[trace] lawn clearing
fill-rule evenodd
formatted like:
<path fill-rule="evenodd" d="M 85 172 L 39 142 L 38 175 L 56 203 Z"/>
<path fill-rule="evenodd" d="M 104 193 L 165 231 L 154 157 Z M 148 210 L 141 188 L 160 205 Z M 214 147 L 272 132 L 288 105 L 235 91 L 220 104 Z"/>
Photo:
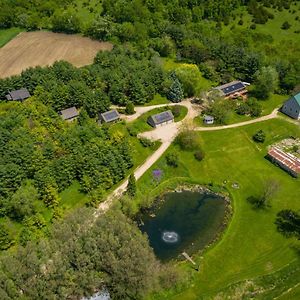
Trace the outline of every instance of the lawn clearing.
<path fill-rule="evenodd" d="M 299 258 L 291 246 L 295 244 L 295 240 L 285 238 L 277 232 L 274 223 L 275 217 L 278 211 L 287 208 L 296 210 L 300 208 L 299 200 L 300 179 L 295 179 L 279 168 L 274 165 L 264 158 L 267 152 L 267 146 L 291 135 L 300 136 L 300 128 L 281 119 L 276 119 L 224 131 L 205 132 L 199 133 L 202 142 L 202 146 L 206 156 L 203 161 L 199 162 L 194 159 L 192 152 L 181 151 L 173 144 L 168 151 L 180 151 L 180 162 L 179 167 L 175 169 L 167 166 L 165 162 L 165 154 L 138 182 L 139 194 L 149 198 L 154 190 L 175 180 L 178 175 L 178 181 L 191 181 L 203 184 L 209 184 L 213 187 L 224 186 L 231 194 L 234 207 L 234 214 L 232 220 L 223 237 L 220 241 L 204 254 L 203 260 L 198 254 L 194 258 L 200 265 L 200 271 L 195 274 L 188 263 L 181 263 L 177 265 L 179 269 L 193 277 L 182 292 L 176 295 L 177 291 L 173 290 L 151 297 L 151 299 L 178 299 L 199 299 L 200 295 L 205 299 L 214 296 L 221 290 L 239 281 L 250 279 L 274 272 Z M 246 200 L 250 196 L 259 194 L 265 181 L 270 178 L 277 180 L 280 184 L 280 190 L 272 201 L 272 208 L 265 210 L 254 210 Z M 265 144 L 259 145 L 252 141 L 252 135 L 262 128 L 266 133 L 267 138 Z M 161 169 L 164 175 L 162 181 L 158 186 L 152 179 L 152 171 L 157 168 Z M 235 182 L 239 183 L 239 189 L 234 189 L 230 186 Z"/>
<path fill-rule="evenodd" d="M 8 29 L 1 29 L 0 32 L 0 48 L 4 46 L 6 44 L 22 31 L 22 29 L 16 28 L 10 28 Z"/>
<path fill-rule="evenodd" d="M 78 35 L 72 35 L 40 31 L 36 32 L 26 32 L 22 33 L 0 49 L 0 77 L 6 77 L 19 74 L 24 70 L 30 67 L 50 65 L 59 60 L 65 60 L 73 64 L 74 66 L 79 67 L 90 64 L 92 63 L 94 58 L 98 51 L 112 49 L 112 44 L 107 42 L 100 42 Z"/>

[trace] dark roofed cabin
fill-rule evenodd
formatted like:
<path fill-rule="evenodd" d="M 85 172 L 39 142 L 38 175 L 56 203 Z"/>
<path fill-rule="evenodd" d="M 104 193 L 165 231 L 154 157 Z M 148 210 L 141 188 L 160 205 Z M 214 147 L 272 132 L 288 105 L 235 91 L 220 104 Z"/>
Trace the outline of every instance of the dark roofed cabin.
<path fill-rule="evenodd" d="M 120 117 L 118 112 L 115 110 L 112 110 L 99 114 L 99 119 L 100 123 L 109 123 L 114 121 L 119 120 Z"/>
<path fill-rule="evenodd" d="M 72 108 L 65 109 L 61 111 L 60 110 L 60 114 L 63 120 L 69 121 L 73 121 L 75 119 L 79 116 L 79 112 L 77 111 L 76 107 L 70 107 Z"/>
<path fill-rule="evenodd" d="M 151 116 L 148 118 L 148 122 L 151 126 L 156 128 L 157 127 L 161 126 L 174 122 L 174 117 L 171 111 L 169 110 L 168 110 L 155 115 Z"/>
<path fill-rule="evenodd" d="M 243 95 L 247 93 L 246 86 L 250 84 L 248 84 L 240 81 L 235 81 L 219 86 L 213 89 L 220 91 L 221 95 L 227 98 L 236 98 Z"/>
<path fill-rule="evenodd" d="M 26 88 L 23 88 L 21 89 L 9 92 L 6 96 L 6 99 L 9 101 L 23 101 L 31 96 L 29 92 Z"/>

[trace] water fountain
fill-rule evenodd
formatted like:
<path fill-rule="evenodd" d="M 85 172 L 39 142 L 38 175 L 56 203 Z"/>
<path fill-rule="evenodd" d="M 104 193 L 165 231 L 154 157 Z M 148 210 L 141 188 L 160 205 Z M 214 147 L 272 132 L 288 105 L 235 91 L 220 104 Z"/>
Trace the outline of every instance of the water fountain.
<path fill-rule="evenodd" d="M 179 236 L 176 232 L 172 231 L 164 231 L 162 234 L 162 240 L 167 243 L 177 243 L 179 240 Z"/>

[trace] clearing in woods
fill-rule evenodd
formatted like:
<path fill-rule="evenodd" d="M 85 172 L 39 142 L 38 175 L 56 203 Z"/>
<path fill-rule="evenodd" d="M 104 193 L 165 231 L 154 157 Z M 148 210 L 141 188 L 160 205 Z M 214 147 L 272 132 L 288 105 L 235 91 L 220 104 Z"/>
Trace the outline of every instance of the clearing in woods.
<path fill-rule="evenodd" d="M 0 78 L 8 77 L 14 75 L 20 74 L 24 70 L 30 67 L 50 65 L 59 60 L 65 60 L 73 64 L 74 66 L 79 67 L 92 63 L 94 58 L 98 51 L 103 50 L 111 50 L 113 46 L 111 43 L 94 41 L 89 38 L 76 35 L 71 35 L 49 32 L 39 31 L 37 32 L 25 32 L 20 34 L 2 48 L 0 50 Z"/>

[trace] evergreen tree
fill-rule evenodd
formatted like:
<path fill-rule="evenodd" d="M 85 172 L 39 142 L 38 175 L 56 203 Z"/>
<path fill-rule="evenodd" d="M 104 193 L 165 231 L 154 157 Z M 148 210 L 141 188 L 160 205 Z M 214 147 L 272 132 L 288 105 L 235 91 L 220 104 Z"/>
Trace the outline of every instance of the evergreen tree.
<path fill-rule="evenodd" d="M 136 179 L 133 173 L 129 176 L 127 188 L 127 193 L 132 197 L 134 197 L 136 193 Z"/>
<path fill-rule="evenodd" d="M 170 76 L 171 81 L 171 85 L 169 90 L 167 94 L 167 98 L 171 101 L 177 103 L 181 101 L 183 99 L 184 95 L 182 86 L 174 71 L 172 72 Z"/>

